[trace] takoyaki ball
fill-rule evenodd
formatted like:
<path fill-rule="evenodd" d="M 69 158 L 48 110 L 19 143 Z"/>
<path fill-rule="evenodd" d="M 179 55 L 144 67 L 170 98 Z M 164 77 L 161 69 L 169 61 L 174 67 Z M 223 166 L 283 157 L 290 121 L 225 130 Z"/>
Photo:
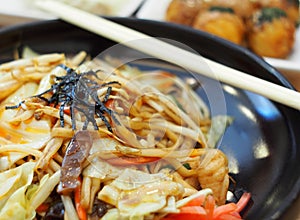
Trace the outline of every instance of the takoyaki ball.
<path fill-rule="evenodd" d="M 201 6 L 201 2 L 197 0 L 198 1 L 190 0 L 172 0 L 167 9 L 165 17 L 166 21 L 185 25 L 191 25 Z"/>
<path fill-rule="evenodd" d="M 283 9 L 287 14 L 288 18 L 292 20 L 295 24 L 297 24 L 299 17 L 299 1 L 297 0 L 257 0 L 256 3 L 260 8 L 269 7 L 277 7 Z"/>
<path fill-rule="evenodd" d="M 289 19 L 287 18 L 287 14 L 281 9 L 273 7 L 275 8 L 263 8 L 254 13 L 252 19 L 247 23 L 248 29 L 248 44 L 249 48 L 257 54 L 261 56 L 271 57 L 276 58 L 286 58 L 290 53 L 294 45 L 295 27 L 294 23 Z"/>
<path fill-rule="evenodd" d="M 289 18 L 296 24 L 300 23 L 299 22 L 299 1 L 297 0 L 286 0 L 285 6 L 285 10 Z"/>
<path fill-rule="evenodd" d="M 282 6 L 283 0 L 257 0 L 255 1 L 258 6 L 261 7 L 278 7 L 280 8 Z"/>
<path fill-rule="evenodd" d="M 254 1 L 252 0 L 201 0 L 203 1 L 205 6 L 203 6 L 208 8 L 214 6 L 218 6 L 222 7 L 231 8 L 234 10 L 235 14 L 243 18 L 249 18 L 252 14 L 256 8 L 256 5 Z"/>
<path fill-rule="evenodd" d="M 201 10 L 197 16 L 194 21 L 193 26 L 196 29 L 202 30 L 223 38 L 228 40 L 237 44 L 242 44 L 244 39 L 245 31 L 244 23 L 240 17 L 235 14 L 233 10 L 229 8 L 216 7 L 212 7 L 208 10 L 203 12 Z"/>

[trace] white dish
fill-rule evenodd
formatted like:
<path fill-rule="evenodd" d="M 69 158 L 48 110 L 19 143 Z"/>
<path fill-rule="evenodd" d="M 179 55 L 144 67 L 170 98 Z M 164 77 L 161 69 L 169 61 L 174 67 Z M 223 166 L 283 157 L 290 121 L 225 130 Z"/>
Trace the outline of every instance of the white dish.
<path fill-rule="evenodd" d="M 296 38 L 294 48 L 290 56 L 286 59 L 284 59 L 264 58 L 267 62 L 276 68 L 283 73 L 288 75 L 293 74 L 300 74 L 300 29 L 299 27 L 296 33 Z M 149 19 L 153 20 L 164 21 L 164 17 L 166 12 L 166 10 L 171 1 L 172 0 L 159 0 L 161 1 L 153 0 L 146 0 L 145 2 L 137 13 L 136 17 L 143 19 Z"/>
<path fill-rule="evenodd" d="M 34 0 L 0 0 L 0 25 L 8 25 L 25 21 L 37 20 L 54 19 L 55 17 L 34 7 Z M 84 6 L 92 10 L 93 9 L 93 4 L 103 5 L 104 11 L 107 12 L 103 15 L 113 16 L 117 16 L 124 17 L 132 15 L 142 3 L 143 0 L 92 0 L 89 1 L 85 0 L 76 0 L 78 1 L 70 0 L 60 0 L 66 2 L 70 2 L 70 4 L 79 4 L 79 2 L 84 2 Z"/>

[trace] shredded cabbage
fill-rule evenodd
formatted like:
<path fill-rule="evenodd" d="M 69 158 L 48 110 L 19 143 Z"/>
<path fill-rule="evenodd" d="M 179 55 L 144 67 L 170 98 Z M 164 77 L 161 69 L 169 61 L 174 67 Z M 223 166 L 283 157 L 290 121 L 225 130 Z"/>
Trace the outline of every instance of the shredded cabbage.
<path fill-rule="evenodd" d="M 16 168 L 0 173 L 0 187 L 1 191 L 0 196 L 0 219 L 12 219 L 16 220 L 21 219 L 19 220 L 33 219 L 35 215 L 35 210 L 31 207 L 27 197 L 26 193 L 28 186 L 32 183 L 33 175 L 35 164 L 34 162 L 28 162 Z"/>

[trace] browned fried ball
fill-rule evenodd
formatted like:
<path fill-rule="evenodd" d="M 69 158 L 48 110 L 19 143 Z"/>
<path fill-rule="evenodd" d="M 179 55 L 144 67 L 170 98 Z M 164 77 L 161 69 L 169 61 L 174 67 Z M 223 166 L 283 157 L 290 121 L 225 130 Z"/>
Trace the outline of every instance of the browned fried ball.
<path fill-rule="evenodd" d="M 209 7 L 215 6 L 231 8 L 234 10 L 235 14 L 239 16 L 239 17 L 246 18 L 250 17 L 256 8 L 256 3 L 252 0 L 200 0 L 204 2 L 203 5 L 205 5 L 206 8 L 211 8 Z"/>
<path fill-rule="evenodd" d="M 208 10 L 204 12 L 201 11 L 197 16 L 194 21 L 193 26 L 194 28 L 205 31 L 220 37 L 228 40 L 237 44 L 242 44 L 244 39 L 245 31 L 244 23 L 243 22 L 241 18 L 239 17 L 234 13 L 215 10 L 211 11 L 212 10 Z"/>
<path fill-rule="evenodd" d="M 257 54 L 261 56 L 271 57 L 276 58 L 286 58 L 290 54 L 294 44 L 295 38 L 295 26 L 293 22 L 286 16 L 280 16 L 280 9 L 272 8 L 264 8 L 256 12 L 248 23 L 248 44 L 249 48 Z M 268 13 L 262 12 L 267 10 L 275 10 L 278 12 L 270 11 Z M 282 15 L 284 15 L 283 11 L 281 10 Z"/>
<path fill-rule="evenodd" d="M 172 22 L 180 24 L 188 25 L 190 26 L 201 7 L 201 1 L 195 0 L 172 0 L 167 9 L 165 17 L 166 21 Z"/>
<path fill-rule="evenodd" d="M 256 0 L 256 5 L 258 8 L 273 7 L 277 7 L 283 10 L 287 13 L 289 19 L 291 19 L 295 24 L 298 22 L 299 18 L 299 1 L 297 0 Z"/>

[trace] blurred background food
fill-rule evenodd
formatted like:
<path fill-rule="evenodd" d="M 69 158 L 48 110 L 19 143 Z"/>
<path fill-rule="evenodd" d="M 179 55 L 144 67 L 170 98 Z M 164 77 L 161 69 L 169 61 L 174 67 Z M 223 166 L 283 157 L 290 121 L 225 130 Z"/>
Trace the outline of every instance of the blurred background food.
<path fill-rule="evenodd" d="M 102 15 L 119 16 L 126 16 L 131 15 L 128 13 L 129 7 L 131 8 L 130 4 L 138 5 L 142 1 L 138 0 L 108 0 L 58 0 L 75 7 L 87 11 L 91 13 Z"/>
<path fill-rule="evenodd" d="M 0 26 L 12 25 L 19 23 L 24 23 L 36 20 L 53 19 L 56 17 L 39 9 L 34 6 L 34 0 L 0 0 Z M 131 16 L 138 8 L 144 0 L 81 0 L 56 0 L 70 5 L 76 7 L 94 14 L 100 15 L 111 16 L 118 16 L 122 17 Z"/>
<path fill-rule="evenodd" d="M 255 11 L 251 17 L 247 22 L 248 32 L 247 36 L 248 44 L 249 48 L 258 54 L 263 56 L 279 58 L 283 58 L 287 57 L 290 53 L 293 47 L 295 40 L 295 32 L 296 30 L 294 22 L 288 18 L 286 13 L 281 9 L 277 7 L 265 7 L 256 11 Z"/>
<path fill-rule="evenodd" d="M 285 58 L 292 52 L 295 41 L 296 28 L 299 21 L 299 1 L 297 0 L 209 0 L 172 0 L 167 8 L 165 16 L 166 21 L 190 26 L 194 28 L 208 32 L 238 44 L 249 48 L 257 54 L 261 56 L 277 58 Z"/>
<path fill-rule="evenodd" d="M 112 16 L 129 17 L 162 21 L 168 21 L 190 26 L 207 31 L 248 48 L 260 55 L 270 64 L 276 68 L 281 72 L 300 90 L 300 30 L 297 25 L 299 14 L 299 0 L 158 0 L 80 0 L 56 0 L 62 1 L 95 14 Z M 34 0 L 0 0 L 0 27 L 5 26 L 29 22 L 38 20 L 55 19 L 54 16 L 36 8 L 32 4 Z M 283 13 L 273 9 L 263 11 L 264 8 L 275 8 L 283 9 Z M 276 13 L 268 13 L 272 11 Z M 273 20 L 269 19 L 273 16 Z"/>
<path fill-rule="evenodd" d="M 194 28 L 206 31 L 226 39 L 233 42 L 237 44 L 243 44 L 245 33 L 245 26 L 241 17 L 234 13 L 233 9 L 220 6 L 213 6 L 208 9 L 202 12 L 197 14 L 192 25 Z"/>

